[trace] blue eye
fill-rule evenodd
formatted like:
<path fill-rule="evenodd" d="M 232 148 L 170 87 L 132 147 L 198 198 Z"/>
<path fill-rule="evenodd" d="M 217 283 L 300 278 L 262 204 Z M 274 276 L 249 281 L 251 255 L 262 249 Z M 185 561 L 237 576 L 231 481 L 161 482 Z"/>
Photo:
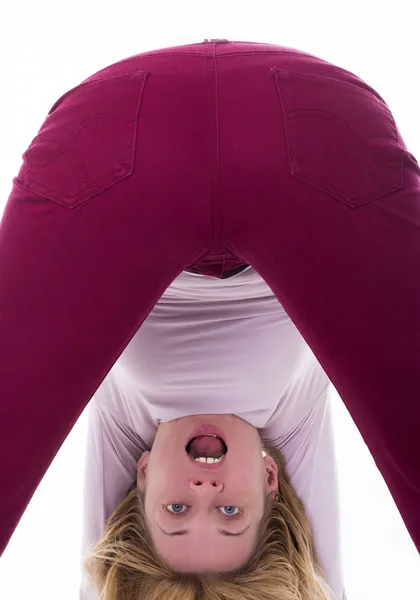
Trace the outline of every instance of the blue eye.
<path fill-rule="evenodd" d="M 179 504 L 171 504 L 164 508 L 167 512 L 173 516 L 178 516 L 185 513 L 186 511 L 177 510 L 187 505 Z M 237 507 L 228 505 L 227 506 L 219 507 L 217 508 L 228 509 L 228 511 L 238 509 L 236 510 L 240 511 L 234 514 L 232 512 L 228 512 L 228 514 L 222 513 L 226 518 L 231 519 L 236 518 L 242 515 L 243 511 Z M 169 507 L 175 507 L 174 512 L 168 508 Z"/>
<path fill-rule="evenodd" d="M 173 506 L 171 507 L 181 507 L 185 505 L 179 504 L 173 504 L 172 505 L 168 505 L 169 507 Z M 175 514 L 183 514 L 179 511 L 175 510 Z M 171 512 L 170 510 L 167 512 Z"/>
<path fill-rule="evenodd" d="M 233 506 L 223 506 L 225 507 L 221 507 L 224 508 L 236 510 L 234 509 L 237 507 Z M 230 513 L 229 512 L 227 516 L 235 516 L 234 514 Z"/>

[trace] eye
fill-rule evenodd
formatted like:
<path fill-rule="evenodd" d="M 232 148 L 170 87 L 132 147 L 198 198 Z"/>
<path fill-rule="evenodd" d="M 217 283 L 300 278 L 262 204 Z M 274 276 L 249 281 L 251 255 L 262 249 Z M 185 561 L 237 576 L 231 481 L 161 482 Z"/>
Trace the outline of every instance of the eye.
<path fill-rule="evenodd" d="M 235 506 L 226 505 L 217 508 L 228 509 L 228 514 L 222 513 L 225 518 L 229 519 L 233 519 L 237 518 L 243 514 L 243 510 Z M 183 514 L 187 511 L 178 510 L 187 505 L 179 504 L 170 504 L 165 507 L 165 511 L 174 516 L 178 516 Z M 236 513 L 231 513 L 232 509 L 239 511 Z M 169 507 L 174 507 L 174 512 L 168 508 Z"/>
<path fill-rule="evenodd" d="M 225 509 L 229 509 L 229 511 L 227 515 L 224 515 L 228 517 L 233 517 L 237 516 L 241 514 L 241 510 L 237 507 L 227 505 L 229 506 L 224 506 L 220 508 Z M 239 512 L 238 513 L 234 513 L 230 512 L 231 509 L 235 510 L 236 508 Z"/>

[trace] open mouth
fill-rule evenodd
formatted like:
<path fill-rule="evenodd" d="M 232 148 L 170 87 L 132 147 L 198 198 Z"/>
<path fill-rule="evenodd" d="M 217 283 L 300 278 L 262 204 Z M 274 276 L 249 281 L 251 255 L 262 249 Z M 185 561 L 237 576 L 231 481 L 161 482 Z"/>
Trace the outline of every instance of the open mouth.
<path fill-rule="evenodd" d="M 206 435 L 198 436 L 189 441 L 185 449 L 190 457 L 197 462 L 205 464 L 216 464 L 222 461 L 228 450 L 224 440 L 218 436 L 213 434 L 208 434 Z"/>

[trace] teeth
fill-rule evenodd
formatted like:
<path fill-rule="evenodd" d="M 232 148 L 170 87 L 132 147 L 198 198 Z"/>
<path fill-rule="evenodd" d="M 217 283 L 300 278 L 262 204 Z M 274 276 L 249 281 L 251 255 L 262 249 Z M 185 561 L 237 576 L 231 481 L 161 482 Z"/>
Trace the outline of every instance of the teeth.
<path fill-rule="evenodd" d="M 202 463 L 212 464 L 220 462 L 224 457 L 225 455 L 220 456 L 222 457 L 216 458 L 206 458 L 204 457 L 194 458 L 195 461 Z M 220 437 L 214 434 L 206 434 L 207 436 L 216 437 Z M 193 458 L 191 454 L 190 453 L 191 458 Z"/>
<path fill-rule="evenodd" d="M 193 459 L 198 462 L 203 463 L 211 464 L 220 462 L 224 457 L 225 455 L 220 456 L 222 457 L 216 458 L 207 458 L 203 457 L 195 458 Z"/>

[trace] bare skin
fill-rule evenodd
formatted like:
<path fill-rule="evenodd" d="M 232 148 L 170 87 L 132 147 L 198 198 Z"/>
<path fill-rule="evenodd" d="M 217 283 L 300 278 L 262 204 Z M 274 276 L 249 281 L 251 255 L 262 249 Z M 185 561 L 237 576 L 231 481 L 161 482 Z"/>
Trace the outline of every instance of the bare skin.
<path fill-rule="evenodd" d="M 138 463 L 137 486 L 145 495 L 145 505 L 146 517 L 156 551 L 167 565 L 178 572 L 224 572 L 238 568 L 246 562 L 253 552 L 258 526 L 263 515 L 265 496 L 278 491 L 278 467 L 270 456 L 263 456 L 260 437 L 257 429 L 236 415 L 228 414 L 203 415 L 192 415 L 160 424 L 151 451 L 144 451 Z M 220 428 L 224 432 L 228 450 L 225 457 L 216 469 L 207 469 L 200 464 L 192 462 L 185 449 L 189 438 L 196 428 L 204 424 L 210 424 Z M 189 534 L 169 536 L 163 532 L 171 533 L 186 529 Z M 242 535 L 237 536 L 221 534 L 221 530 L 235 534 L 244 531 Z M 240 512 L 239 518 L 231 519 Z"/>

